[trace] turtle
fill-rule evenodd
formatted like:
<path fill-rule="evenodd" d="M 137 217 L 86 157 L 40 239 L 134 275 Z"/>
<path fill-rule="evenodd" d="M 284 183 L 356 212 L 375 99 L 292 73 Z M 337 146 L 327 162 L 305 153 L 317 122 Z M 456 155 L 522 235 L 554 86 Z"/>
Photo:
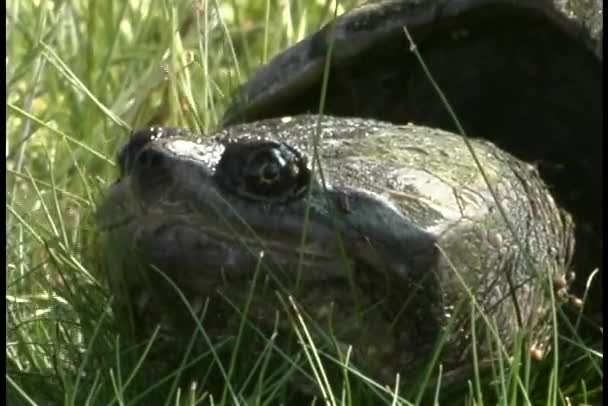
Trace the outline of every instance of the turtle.
<path fill-rule="evenodd" d="M 193 334 L 201 328 L 213 343 L 237 335 L 243 314 L 266 338 L 278 333 L 282 348 L 295 339 L 290 321 L 294 315 L 281 306 L 291 298 L 299 313 L 304 314 L 317 346 L 327 348 L 327 338 L 314 330 L 331 331 L 332 343 L 345 351 L 352 345 L 352 362 L 376 380 L 389 384 L 397 373 L 413 382 L 439 347 L 446 373 L 471 364 L 472 351 L 485 360 L 497 347 L 506 352 L 524 330 L 530 347 L 548 349 L 551 326 L 553 280 L 565 275 L 574 237 L 569 216 L 559 209 L 536 169 L 484 140 L 471 140 L 473 155 L 461 137 L 438 129 L 413 125 L 398 125 L 371 119 L 299 115 L 236 125 L 198 138 L 187 130 L 156 127 L 136 131 L 119 155 L 120 178 L 108 191 L 97 213 L 102 233 L 99 264 L 115 298 L 115 309 L 137 339 L 148 339 L 160 325 L 154 368 L 164 371 L 177 367 Z M 298 391 L 309 393 L 314 390 L 296 378 Z M 316 135 L 320 132 L 322 138 L 316 154 Z M 204 339 L 197 351 L 208 352 Z M 477 328 L 471 331 L 472 310 Z M 250 351 L 262 354 L 262 344 Z"/>
<path fill-rule="evenodd" d="M 235 94 L 235 101 L 223 118 L 224 125 L 295 114 L 319 112 L 326 57 L 332 50 L 322 113 L 335 116 L 372 118 L 399 124 L 412 123 L 460 133 L 459 128 L 410 47 L 415 46 L 434 81 L 444 94 L 467 136 L 487 139 L 526 162 L 536 165 L 561 207 L 572 213 L 576 227 L 576 247 L 573 268 L 577 274 L 574 288 L 579 295 L 583 294 L 589 274 L 601 265 L 603 241 L 603 131 L 602 62 L 603 2 L 599 0 L 574 1 L 570 0 L 381 0 L 365 2 L 278 55 L 255 73 Z M 589 311 L 593 313 L 601 312 L 602 295 L 601 280 L 593 285 Z M 404 26 L 413 39 L 410 44 Z"/>
<path fill-rule="evenodd" d="M 568 286 L 558 283 L 570 269 L 574 240 L 578 260 L 600 243 L 601 183 L 601 3 L 477 0 L 377 0 L 360 5 L 274 59 L 241 87 L 219 130 L 203 136 L 181 129 L 155 127 L 136 131 L 118 155 L 119 179 L 109 189 L 97 211 L 101 234 L 98 264 L 116 298 L 116 308 L 138 337 L 149 337 L 159 325 L 163 342 L 156 353 L 164 364 L 178 364 L 192 334 L 204 329 L 207 338 L 222 340 L 240 331 L 244 314 L 262 332 L 289 340 L 296 311 L 311 324 L 332 332 L 332 342 L 344 355 L 352 345 L 355 364 L 383 383 L 392 384 L 396 373 L 414 379 L 439 350 L 444 371 L 455 371 L 476 355 L 489 358 L 493 351 L 507 351 L 523 329 L 531 348 L 547 348 L 553 296 L 571 300 Z M 472 139 L 458 134 L 411 52 L 404 25 Z M 318 111 L 326 59 L 330 43 L 332 51 L 325 105 Z M 323 341 L 323 333 L 311 339 Z"/>

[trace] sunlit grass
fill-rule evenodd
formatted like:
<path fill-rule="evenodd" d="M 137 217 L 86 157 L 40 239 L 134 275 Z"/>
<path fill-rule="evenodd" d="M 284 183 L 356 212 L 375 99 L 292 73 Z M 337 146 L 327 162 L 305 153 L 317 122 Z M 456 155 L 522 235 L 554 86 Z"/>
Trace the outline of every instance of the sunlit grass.
<path fill-rule="evenodd" d="M 211 345 L 203 327 L 204 307 L 200 315 L 191 309 L 199 327 L 180 368 L 169 375 L 160 375 L 143 367 L 158 335 L 136 348 L 120 334 L 119 323 L 111 308 L 111 297 L 105 285 L 93 271 L 87 252 L 96 242 L 92 216 L 102 192 L 117 178 L 114 157 L 132 129 L 153 124 L 188 127 L 205 134 L 217 127 L 234 91 L 259 65 L 328 21 L 336 9 L 341 13 L 354 2 L 290 1 L 192 1 L 146 0 L 90 2 L 12 1 L 7 6 L 7 351 L 7 404 L 16 405 L 186 404 L 277 404 L 290 398 L 289 383 L 298 374 L 319 391 L 318 404 L 427 404 L 448 388 L 449 374 L 433 382 L 430 372 L 413 393 L 403 394 L 399 380 L 387 388 L 360 373 L 350 362 L 351 348 L 340 348 L 331 333 L 319 333 L 290 297 L 280 297 L 286 314 L 288 319 L 301 344 L 289 354 L 278 344 L 276 335 L 267 336 L 248 320 L 246 309 L 233 308 L 243 316 L 236 338 Z M 516 345 L 509 359 L 497 349 L 498 359 L 488 365 L 475 364 L 474 379 L 462 381 L 461 397 L 450 399 L 455 404 L 593 404 L 602 396 L 602 355 L 578 336 L 574 325 L 570 337 L 561 337 L 559 354 L 531 365 L 527 349 Z M 188 387 L 180 385 L 189 365 L 208 365 L 208 370 Z M 256 357 L 247 357 L 247 333 L 264 343 Z M 214 394 L 208 389 L 215 373 L 226 380 Z M 336 368 L 341 378 L 339 387 L 332 386 L 326 372 Z M 209 344 L 202 350 L 194 345 L 195 338 Z"/>

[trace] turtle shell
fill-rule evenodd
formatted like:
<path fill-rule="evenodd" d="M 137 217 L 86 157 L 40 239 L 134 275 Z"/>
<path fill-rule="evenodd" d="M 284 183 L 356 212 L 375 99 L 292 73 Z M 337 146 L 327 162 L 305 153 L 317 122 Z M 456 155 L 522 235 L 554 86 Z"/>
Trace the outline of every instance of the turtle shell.
<path fill-rule="evenodd" d="M 433 79 L 445 95 L 468 136 L 486 138 L 519 158 L 537 166 L 545 182 L 549 184 L 558 203 L 572 214 L 576 225 L 577 245 L 575 260 L 578 288 L 584 289 L 587 274 L 601 264 L 602 230 L 602 147 L 603 129 L 602 0 L 378 0 L 366 3 L 350 11 L 276 57 L 256 73 L 239 90 L 235 101 L 224 116 L 224 125 L 280 116 L 319 112 L 326 56 L 332 51 L 322 113 L 330 115 L 371 118 L 402 124 L 411 123 L 459 133 L 458 127 L 411 48 L 403 27 L 407 28 Z"/>
<path fill-rule="evenodd" d="M 427 41 L 436 40 L 434 46 L 448 47 L 467 40 L 471 32 L 475 31 L 479 35 L 486 35 L 499 30 L 518 31 L 523 25 L 535 25 L 544 30 L 559 33 L 572 44 L 555 43 L 555 49 L 567 46 L 585 48 L 601 63 L 602 57 L 603 4 L 601 0 L 526 0 L 520 1 L 488 0 L 371 0 L 357 7 L 275 57 L 269 64 L 261 68 L 239 91 L 234 104 L 226 112 L 223 123 L 227 125 L 281 115 L 294 110 L 315 110 L 311 108 L 292 106 L 306 90 L 318 86 L 322 78 L 326 56 L 331 44 L 332 66 L 359 65 L 362 69 L 375 64 L 383 64 L 388 71 L 387 60 L 363 60 L 370 50 L 400 48 L 407 53 L 408 47 L 403 29 L 404 25 L 412 32 L 418 47 L 424 50 Z M 399 58 L 393 58 L 393 63 L 400 62 Z M 534 46 L 521 42 L 520 46 Z M 300 102 L 303 106 L 313 101 Z M 392 101 L 387 99 L 385 105 Z"/>

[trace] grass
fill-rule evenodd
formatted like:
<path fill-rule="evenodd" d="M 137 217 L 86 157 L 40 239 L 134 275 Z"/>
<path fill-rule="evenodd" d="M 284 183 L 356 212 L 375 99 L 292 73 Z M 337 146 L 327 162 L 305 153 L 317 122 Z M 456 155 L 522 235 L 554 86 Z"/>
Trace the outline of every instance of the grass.
<path fill-rule="evenodd" d="M 280 297 L 290 324 L 303 345 L 285 352 L 276 335 L 265 336 L 243 316 L 237 337 L 211 345 L 200 322 L 197 332 L 208 346 L 191 345 L 192 350 L 174 375 L 160 376 L 144 364 L 159 335 L 137 348 L 120 331 L 107 289 L 86 257 L 96 234 L 91 219 L 101 193 L 117 178 L 114 157 L 132 129 L 150 124 L 181 126 L 208 132 L 216 128 L 234 90 L 259 66 L 330 19 L 336 4 L 322 1 L 194 1 L 144 0 L 91 2 L 32 1 L 13 0 L 7 7 L 7 401 L 9 405 L 260 404 L 279 404 L 294 401 L 288 382 L 298 374 L 320 390 L 326 400 L 317 399 L 317 404 L 428 404 L 441 400 L 441 404 L 561 405 L 596 404 L 602 397 L 602 354 L 590 346 L 563 317 L 554 315 L 563 328 L 553 330 L 557 347 L 541 362 L 532 362 L 522 340 L 508 360 L 505 356 L 484 369 L 481 361 L 475 363 L 473 378 L 462 383 L 458 398 L 445 393 L 451 376 L 443 373 L 438 381 L 425 381 L 404 393 L 399 381 L 391 388 L 382 387 L 357 371 L 350 362 L 352 348 L 338 348 L 329 332 L 323 342 L 315 341 L 307 317 L 289 297 Z M 188 387 L 177 385 L 191 371 L 194 364 L 206 374 Z M 352 6 L 352 0 L 338 3 L 339 12 Z M 250 356 L 253 342 L 262 343 L 255 357 Z"/>

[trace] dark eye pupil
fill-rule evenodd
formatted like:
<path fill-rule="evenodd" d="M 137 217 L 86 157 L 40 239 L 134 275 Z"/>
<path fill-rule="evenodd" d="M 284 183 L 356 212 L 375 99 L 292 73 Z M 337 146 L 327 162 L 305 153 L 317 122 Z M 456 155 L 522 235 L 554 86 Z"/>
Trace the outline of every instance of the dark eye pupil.
<path fill-rule="evenodd" d="M 268 163 L 262 167 L 261 179 L 265 182 L 271 183 L 276 181 L 279 180 L 280 174 L 280 169 L 276 163 Z"/>
<path fill-rule="evenodd" d="M 282 151 L 278 148 L 273 148 L 269 149 L 265 149 L 252 156 L 251 161 L 245 170 L 249 173 L 250 185 L 251 189 L 259 188 L 259 192 L 266 194 L 273 194 L 273 189 L 281 189 L 281 183 L 290 183 L 289 172 L 285 173 L 288 165 L 287 159 L 291 157 L 284 157 L 286 151 Z M 280 190 L 274 190 L 275 193 Z"/>

